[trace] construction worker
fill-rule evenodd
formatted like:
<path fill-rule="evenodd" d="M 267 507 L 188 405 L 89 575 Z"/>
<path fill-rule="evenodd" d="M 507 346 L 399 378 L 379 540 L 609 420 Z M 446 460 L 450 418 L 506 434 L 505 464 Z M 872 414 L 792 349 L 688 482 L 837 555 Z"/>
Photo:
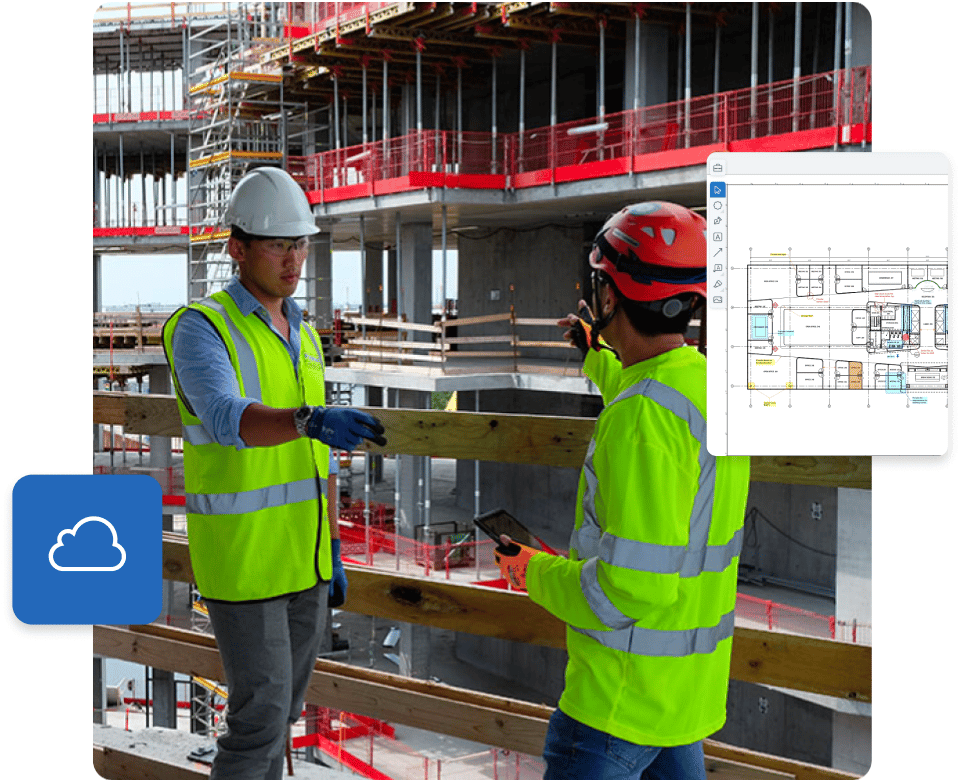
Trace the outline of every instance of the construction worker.
<path fill-rule="evenodd" d="M 744 457 L 713 457 L 706 448 L 706 358 L 686 343 L 683 338 L 693 311 L 706 297 L 705 219 L 684 207 L 664 202 L 646 202 L 628 206 L 609 218 L 595 238 L 589 257 L 593 278 L 593 327 L 585 328 L 579 317 L 571 314 L 557 322 L 585 355 L 584 370 L 601 392 L 605 406 L 598 418 L 581 474 L 569 559 L 518 546 L 498 558 L 503 574 L 568 626 L 565 687 L 549 726 L 544 752 L 547 780 L 592 780 L 597 779 L 689 780 L 706 779 L 702 739 L 724 725 L 734 619 L 737 568 L 749 478 L 749 460 Z"/>
<path fill-rule="evenodd" d="M 233 191 L 225 217 L 231 229 L 227 249 L 238 271 L 223 290 L 174 313 L 163 328 L 164 348 L 172 373 L 183 428 L 186 505 L 190 556 L 196 583 L 208 610 L 228 685 L 227 733 L 220 738 L 210 777 L 280 780 L 289 725 L 298 718 L 325 627 L 328 606 L 339 606 L 346 599 L 347 581 L 341 561 L 335 513 L 326 514 L 329 447 L 351 451 L 365 438 L 384 444 L 383 428 L 375 418 L 357 409 L 325 406 L 323 355 L 319 338 L 293 299 L 308 250 L 308 236 L 318 232 L 304 192 L 284 170 L 263 167 L 245 174 Z"/>

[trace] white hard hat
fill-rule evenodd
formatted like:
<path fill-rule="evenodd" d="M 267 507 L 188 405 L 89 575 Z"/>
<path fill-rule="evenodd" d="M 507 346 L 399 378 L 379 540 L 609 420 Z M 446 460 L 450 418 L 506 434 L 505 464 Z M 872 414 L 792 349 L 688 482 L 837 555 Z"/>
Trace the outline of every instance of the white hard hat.
<path fill-rule="evenodd" d="M 225 219 L 227 225 L 238 227 L 247 233 L 258 236 L 285 237 L 297 237 L 319 233 L 304 191 L 286 171 L 273 167 L 260 167 L 249 172 L 239 181 L 231 196 Z"/>

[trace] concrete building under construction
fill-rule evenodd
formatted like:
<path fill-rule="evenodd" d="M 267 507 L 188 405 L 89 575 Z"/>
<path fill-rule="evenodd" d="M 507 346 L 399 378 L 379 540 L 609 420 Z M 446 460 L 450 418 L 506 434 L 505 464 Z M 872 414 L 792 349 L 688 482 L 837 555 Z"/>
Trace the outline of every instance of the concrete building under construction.
<path fill-rule="evenodd" d="M 312 245 L 297 297 L 324 339 L 329 399 L 374 408 L 405 432 L 380 452 L 341 457 L 341 518 L 353 592 L 308 698 L 309 725 L 293 753 L 302 758 L 353 749 L 331 729 L 329 710 L 346 710 L 369 725 L 397 723 L 535 756 L 563 682 L 563 632 L 534 613 L 520 630 L 497 621 L 498 608 L 533 609 L 518 595 L 476 585 L 496 578 L 489 543 L 475 538 L 472 517 L 495 507 L 507 508 L 553 548 L 565 549 L 572 524 L 579 464 L 602 401 L 553 323 L 573 308 L 588 283 L 587 246 L 607 216 L 629 202 L 661 198 L 704 209 L 707 155 L 717 151 L 869 152 L 871 143 L 871 23 L 868 11 L 856 3 L 260 3 L 105 4 L 94 16 L 93 228 L 94 328 L 94 458 L 99 471 L 146 471 L 162 481 L 165 506 L 165 626 L 94 629 L 94 720 L 132 697 L 150 713 L 145 725 L 177 727 L 177 700 L 189 701 L 190 728 L 198 742 L 216 728 L 216 651 L 196 635 L 204 620 L 193 604 L 183 524 L 179 423 L 158 331 L 166 314 L 102 311 L 102 259 L 162 252 L 182 254 L 184 305 L 220 289 L 233 273 L 223 217 L 232 188 L 245 172 L 259 165 L 283 166 L 303 186 L 321 232 Z M 870 467 L 868 458 L 754 459 L 727 725 L 706 749 L 713 770 L 723 777 L 841 778 L 862 775 L 870 765 Z M 122 750 L 95 730 L 94 761 L 103 776 L 119 778 L 173 772 L 161 759 Z M 352 311 L 332 304 L 333 254 L 346 249 L 360 253 L 363 301 Z M 125 696 L 104 673 L 107 657 L 148 665 L 144 696 Z M 435 252 L 457 258 L 457 294 L 433 274 Z M 376 768 L 371 759 L 343 765 L 367 777 L 409 775 Z M 388 672 L 374 669 L 374 649 L 393 634 Z M 440 777 L 440 760 L 423 754 L 416 772 Z M 707 349 L 702 311 L 687 340 Z M 537 777 L 535 764 L 516 758 L 516 777 Z M 451 679 L 454 670 L 472 670 L 476 686 Z M 521 688 L 527 703 L 496 694 Z M 150 395 L 129 392 L 148 378 Z M 345 653 L 370 670 L 343 663 Z"/>

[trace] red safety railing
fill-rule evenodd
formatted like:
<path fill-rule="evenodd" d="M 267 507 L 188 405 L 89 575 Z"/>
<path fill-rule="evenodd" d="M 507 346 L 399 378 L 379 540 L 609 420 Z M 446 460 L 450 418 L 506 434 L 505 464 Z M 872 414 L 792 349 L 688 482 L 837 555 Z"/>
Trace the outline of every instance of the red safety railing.
<path fill-rule="evenodd" d="M 836 620 L 835 616 L 829 616 L 740 593 L 737 594 L 736 619 L 762 626 L 771 632 L 776 630 L 828 639 L 833 639 L 861 644 L 871 644 L 871 624 L 855 621 Z"/>
<path fill-rule="evenodd" d="M 286 37 L 301 37 L 331 29 L 337 30 L 339 40 L 339 27 L 349 22 L 365 16 L 368 20 L 371 12 L 392 4 L 388 2 L 323 2 L 319 3 L 289 2 L 285 4 L 287 26 L 284 32 Z"/>
<path fill-rule="evenodd" d="M 860 67 L 741 89 L 508 134 L 431 130 L 290 159 L 290 169 L 315 202 L 341 200 L 429 187 L 516 188 L 702 163 L 712 150 L 763 151 L 811 149 L 871 140 L 871 68 Z"/>

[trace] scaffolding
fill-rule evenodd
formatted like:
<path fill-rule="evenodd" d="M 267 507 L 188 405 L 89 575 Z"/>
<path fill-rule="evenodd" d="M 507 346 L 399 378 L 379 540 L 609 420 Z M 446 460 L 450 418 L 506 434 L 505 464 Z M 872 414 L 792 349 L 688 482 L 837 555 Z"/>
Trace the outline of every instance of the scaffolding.
<path fill-rule="evenodd" d="M 284 100 L 283 76 L 275 65 L 268 69 L 261 66 L 258 59 L 277 39 L 263 37 L 277 25 L 253 22 L 242 4 L 231 9 L 224 19 L 197 25 L 188 14 L 185 67 L 189 80 L 190 121 L 188 141 L 188 298 L 192 303 L 222 288 L 233 274 L 233 263 L 226 248 L 230 230 L 225 223 L 226 208 L 235 185 L 250 169 L 265 165 L 287 168 L 290 137 L 303 138 L 307 119 L 306 106 Z"/>

